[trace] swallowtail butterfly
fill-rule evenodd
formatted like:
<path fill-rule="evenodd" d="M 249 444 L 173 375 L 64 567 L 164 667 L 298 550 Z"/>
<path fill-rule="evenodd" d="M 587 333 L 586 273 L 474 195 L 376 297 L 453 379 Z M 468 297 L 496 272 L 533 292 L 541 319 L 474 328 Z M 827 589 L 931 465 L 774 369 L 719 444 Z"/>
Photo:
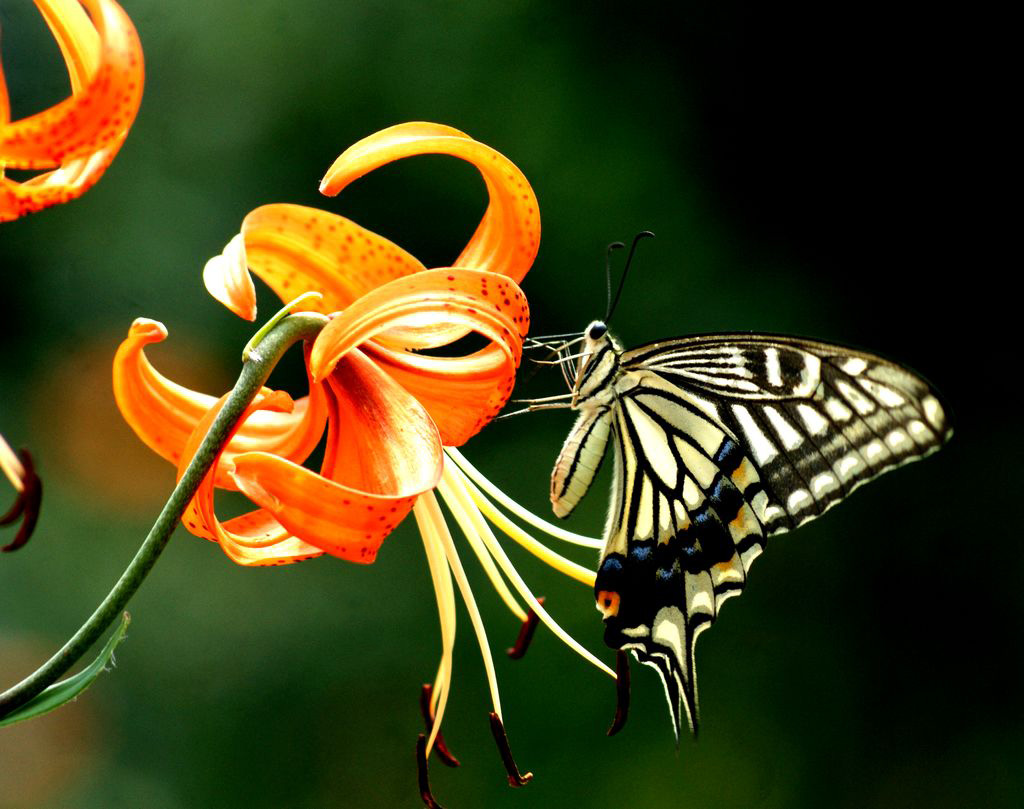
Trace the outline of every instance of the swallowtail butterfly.
<path fill-rule="evenodd" d="M 824 513 L 862 484 L 884 472 L 937 450 L 952 433 L 935 391 L 910 371 L 871 354 L 799 338 L 736 333 L 667 339 L 625 351 L 601 320 L 590 323 L 580 339 L 560 344 L 561 362 L 575 364 L 569 406 L 580 414 L 559 455 L 551 479 L 551 500 L 556 516 L 567 517 L 591 484 L 610 440 L 614 448 L 613 491 L 595 587 L 597 606 L 604 618 L 606 643 L 655 668 L 663 680 L 677 740 L 684 711 L 692 732 L 697 730 L 697 700 L 694 652 L 697 636 L 715 620 L 725 600 L 742 592 L 752 562 L 762 553 L 768 536 L 788 531 Z"/>

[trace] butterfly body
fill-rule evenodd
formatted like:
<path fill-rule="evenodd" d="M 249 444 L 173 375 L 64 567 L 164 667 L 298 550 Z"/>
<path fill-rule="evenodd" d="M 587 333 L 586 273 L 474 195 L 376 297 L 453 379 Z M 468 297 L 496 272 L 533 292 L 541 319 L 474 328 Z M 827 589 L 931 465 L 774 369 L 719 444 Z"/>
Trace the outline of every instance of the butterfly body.
<path fill-rule="evenodd" d="M 580 414 L 561 451 L 552 476 L 551 500 L 556 515 L 566 517 L 587 490 L 610 442 L 614 456 L 613 490 L 594 591 L 609 646 L 630 651 L 662 676 L 677 736 L 684 712 L 693 731 L 697 722 L 697 692 L 693 658 L 696 637 L 714 621 L 723 602 L 742 591 L 751 564 L 763 550 L 768 536 L 789 530 L 823 513 L 871 477 L 936 450 L 951 434 L 942 406 L 927 384 L 908 370 L 868 353 L 798 338 L 743 334 L 710 335 L 664 340 L 625 351 L 601 321 L 595 321 L 585 330 L 576 364 L 570 406 Z"/>

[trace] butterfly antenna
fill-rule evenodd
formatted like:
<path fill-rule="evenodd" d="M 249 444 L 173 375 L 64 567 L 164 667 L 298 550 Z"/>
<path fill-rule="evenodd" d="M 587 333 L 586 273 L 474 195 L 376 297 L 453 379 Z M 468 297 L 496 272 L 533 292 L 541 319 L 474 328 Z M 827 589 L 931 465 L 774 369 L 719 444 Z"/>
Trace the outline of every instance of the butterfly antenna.
<path fill-rule="evenodd" d="M 606 272 L 607 294 L 608 312 L 610 313 L 612 306 L 611 256 L 614 251 L 625 247 L 624 243 L 616 241 L 609 244 L 606 249 Z M 607 321 L 607 313 L 605 319 Z"/>
<path fill-rule="evenodd" d="M 638 233 L 633 240 L 628 254 L 623 272 L 614 299 L 611 299 L 610 292 L 611 288 L 610 269 L 608 273 L 608 286 L 610 303 L 604 321 L 608 322 L 621 296 L 629 269 L 638 244 L 641 239 L 656 236 L 653 232 L 644 230 Z"/>

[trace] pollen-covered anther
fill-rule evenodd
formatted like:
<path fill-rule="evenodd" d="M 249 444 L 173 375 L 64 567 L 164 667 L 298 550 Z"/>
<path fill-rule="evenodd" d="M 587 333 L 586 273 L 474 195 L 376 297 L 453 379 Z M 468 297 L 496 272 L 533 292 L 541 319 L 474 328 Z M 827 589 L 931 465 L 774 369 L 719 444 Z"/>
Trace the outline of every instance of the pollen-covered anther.
<path fill-rule="evenodd" d="M 527 651 L 531 643 L 536 629 L 540 620 L 539 616 L 531 607 L 528 612 L 526 620 L 523 621 L 517 638 L 513 647 L 507 650 L 507 655 L 513 659 L 521 659 Z M 545 600 L 543 596 L 539 596 L 537 600 L 539 604 L 543 604 Z"/>
<path fill-rule="evenodd" d="M 502 721 L 495 712 L 490 712 L 489 716 L 492 733 L 498 746 L 499 752 L 508 775 L 509 785 L 515 787 L 523 786 L 533 779 L 533 772 L 520 773 L 512 755 L 507 737 Z"/>
<path fill-rule="evenodd" d="M 421 798 L 427 809 L 444 809 L 433 796 L 430 788 L 426 750 L 426 735 L 420 733 L 417 738 L 416 752 L 418 779 Z"/>
<path fill-rule="evenodd" d="M 431 705 L 433 690 L 432 684 L 424 684 L 421 689 L 420 705 L 425 725 L 425 731 L 428 736 L 433 730 L 435 718 Z M 447 747 L 442 733 L 438 730 L 434 742 L 434 750 L 443 763 L 450 767 L 459 767 L 460 763 Z"/>
<path fill-rule="evenodd" d="M 0 517 L 0 525 L 8 525 L 21 518 L 22 522 L 13 540 L 0 549 L 5 552 L 15 551 L 27 543 L 36 526 L 40 510 L 42 493 L 42 483 L 36 472 L 31 455 L 27 450 L 22 449 L 17 455 L 22 467 L 20 478 L 21 489 L 10 509 Z"/>
<path fill-rule="evenodd" d="M 608 619 L 617 615 L 620 603 L 620 594 L 615 591 L 600 590 L 596 596 L 596 607 L 602 614 L 604 619 Z"/>

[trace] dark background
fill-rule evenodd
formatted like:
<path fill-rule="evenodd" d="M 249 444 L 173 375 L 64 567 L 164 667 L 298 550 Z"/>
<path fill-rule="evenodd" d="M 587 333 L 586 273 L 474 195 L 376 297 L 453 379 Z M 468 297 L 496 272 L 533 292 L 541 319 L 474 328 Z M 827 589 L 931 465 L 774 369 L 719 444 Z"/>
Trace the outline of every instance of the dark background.
<path fill-rule="evenodd" d="M 82 622 L 127 563 L 173 484 L 173 469 L 150 456 L 119 419 L 110 392 L 110 360 L 135 316 L 163 320 L 172 336 L 150 356 L 172 379 L 219 394 L 231 385 L 249 329 L 205 294 L 199 272 L 257 204 L 291 201 L 339 212 L 403 245 L 431 267 L 450 264 L 479 220 L 485 193 L 474 169 L 450 158 L 422 157 L 382 169 L 329 201 L 315 193 L 321 174 L 344 147 L 381 127 L 416 118 L 451 124 L 505 153 L 528 175 L 541 204 L 540 256 L 524 283 L 537 333 L 575 330 L 604 311 L 603 246 L 648 228 L 659 237 L 642 245 L 612 327 L 627 344 L 698 331 L 746 329 L 799 334 L 862 346 L 911 365 L 943 392 L 958 433 L 942 453 L 874 483 L 823 519 L 771 544 L 746 589 L 699 644 L 702 736 L 675 749 L 655 674 L 634 666 L 634 707 L 626 731 L 611 740 L 603 735 L 614 709 L 613 685 L 542 630 L 524 661 L 497 660 L 508 732 L 521 765 L 537 776 L 524 791 L 509 790 L 488 732 L 486 683 L 464 612 L 445 733 L 463 768 L 432 768 L 435 791 L 446 806 L 907 807 L 1013 806 L 1020 798 L 1022 604 L 1016 373 L 1004 334 L 1016 329 L 1015 265 L 994 248 L 1008 222 L 992 198 L 1007 182 L 1000 150 L 999 21 L 901 4 L 676 3 L 671 18 L 659 3 L 231 2 L 181 5 L 125 0 L 144 45 L 148 78 L 141 113 L 123 149 L 99 185 L 78 201 L 0 226 L 0 428 L 13 444 L 33 447 L 46 480 L 46 507 L 31 546 L 0 560 L 0 667 L 10 683 L 43 660 Z M 413 756 L 419 683 L 432 679 L 440 647 L 432 589 L 412 520 L 389 537 L 375 566 L 363 568 L 328 558 L 280 569 L 242 570 L 212 546 L 180 532 L 132 605 L 133 622 L 115 669 L 75 704 L 36 722 L 0 731 L 0 807 L 417 807 Z M 467 445 L 465 454 L 517 499 L 546 514 L 546 477 L 572 418 L 557 411 L 494 424 Z M 2 0 L 2 56 L 16 118 L 63 98 L 68 82 L 56 47 L 28 0 Z M 525 577 L 574 636 L 609 660 L 590 593 L 511 549 Z M 513 640 L 519 626 L 467 562 L 496 652 Z M 607 470 L 569 526 L 591 534 L 601 531 Z M 559 392 L 558 375 L 541 371 L 524 388 L 530 394 Z"/>

